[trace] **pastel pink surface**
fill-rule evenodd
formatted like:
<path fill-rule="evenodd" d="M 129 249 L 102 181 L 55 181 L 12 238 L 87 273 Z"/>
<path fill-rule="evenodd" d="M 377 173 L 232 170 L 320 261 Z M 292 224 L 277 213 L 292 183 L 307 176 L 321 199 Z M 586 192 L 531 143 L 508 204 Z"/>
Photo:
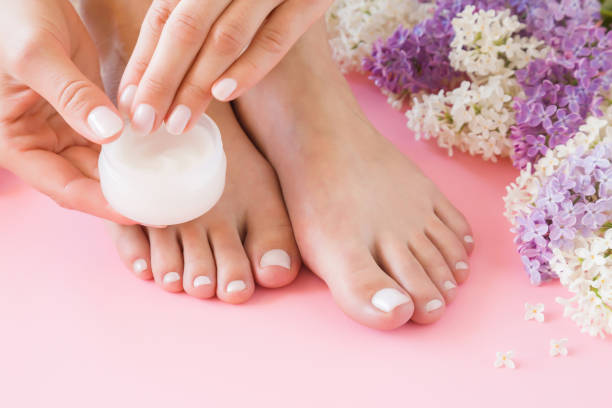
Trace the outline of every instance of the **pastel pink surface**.
<path fill-rule="evenodd" d="M 440 322 L 430 326 L 408 325 L 393 332 L 378 332 L 351 322 L 334 304 L 324 284 L 310 272 L 302 273 L 295 284 L 283 290 L 258 290 L 251 301 L 240 307 L 165 293 L 150 282 L 138 281 L 122 266 L 101 220 L 62 209 L 0 169 L 0 326 L 0 407 L 104 407 L 255 406 L 326 407 L 423 406 L 428 407 L 483 406 L 484 402 L 498 407 L 531 406 L 607 406 L 611 342 L 582 335 L 572 321 L 562 317 L 562 308 L 553 300 L 568 293 L 558 284 L 532 288 L 522 270 L 503 211 L 502 197 L 507 184 L 518 174 L 507 161 L 496 165 L 460 153 L 451 159 L 432 142 L 416 142 L 405 126 L 404 116 L 390 108 L 377 90 L 359 76 L 350 81 L 368 116 L 377 127 L 423 168 L 467 217 L 473 226 L 477 248 L 471 260 L 472 275 Z M 546 304 L 544 324 L 523 321 L 524 302 Z M 550 338 L 569 337 L 569 357 L 552 359 L 548 354 Z M 492 368 L 496 351 L 515 350 L 517 370 Z"/>

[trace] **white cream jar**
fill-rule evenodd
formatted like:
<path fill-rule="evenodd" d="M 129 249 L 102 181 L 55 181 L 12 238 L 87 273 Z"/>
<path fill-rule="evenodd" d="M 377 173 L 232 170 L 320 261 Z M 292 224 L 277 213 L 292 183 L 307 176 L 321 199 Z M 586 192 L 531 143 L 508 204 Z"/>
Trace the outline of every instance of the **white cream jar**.
<path fill-rule="evenodd" d="M 119 213 L 139 223 L 152 226 L 162 226 L 178 224 L 192 220 L 202 215 L 213 207 L 221 196 L 225 185 L 226 161 L 219 129 L 212 119 L 204 115 L 193 129 L 179 136 L 168 133 L 164 126 L 154 133 L 147 135 L 136 134 L 128 124 L 122 135 L 114 142 L 103 145 L 98 164 L 102 191 L 109 204 Z"/>

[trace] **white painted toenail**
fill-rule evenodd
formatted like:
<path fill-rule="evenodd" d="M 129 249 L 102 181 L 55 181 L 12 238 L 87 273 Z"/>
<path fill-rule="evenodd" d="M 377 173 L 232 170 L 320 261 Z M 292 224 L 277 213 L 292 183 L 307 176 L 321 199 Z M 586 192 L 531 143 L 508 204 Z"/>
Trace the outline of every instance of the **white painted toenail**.
<path fill-rule="evenodd" d="M 443 286 L 445 290 L 450 290 L 456 288 L 456 284 L 451 281 L 448 281 L 444 282 Z"/>
<path fill-rule="evenodd" d="M 243 290 L 246 289 L 246 285 L 244 281 L 240 280 L 230 282 L 227 286 L 227 289 L 226 289 L 228 293 L 238 292 Z"/>
<path fill-rule="evenodd" d="M 464 241 L 467 243 L 473 243 L 474 241 L 472 236 L 471 235 L 467 235 L 464 237 Z"/>
<path fill-rule="evenodd" d="M 198 277 L 194 279 L 193 284 L 194 288 L 196 288 L 203 285 L 207 285 L 211 284 L 211 281 L 209 277 L 205 276 L 198 276 Z"/>
<path fill-rule="evenodd" d="M 280 249 L 274 249 L 265 253 L 261 258 L 260 263 L 260 267 L 264 268 L 270 266 L 279 266 L 288 269 L 290 269 L 291 262 L 289 254 L 285 251 Z"/>
<path fill-rule="evenodd" d="M 438 299 L 433 299 L 435 300 L 432 300 L 426 304 L 425 309 L 427 312 L 431 312 L 436 310 L 442 307 L 443 306 L 443 302 Z"/>
<path fill-rule="evenodd" d="M 468 264 L 466 262 L 460 261 L 456 263 L 456 270 L 467 270 L 468 268 Z"/>
<path fill-rule="evenodd" d="M 399 291 L 395 289 L 391 288 L 382 289 L 375 293 L 371 300 L 372 303 L 375 307 L 384 312 L 390 312 L 398 306 L 410 302 L 410 298 Z"/>
<path fill-rule="evenodd" d="M 136 274 L 140 274 L 147 269 L 148 265 L 145 259 L 138 259 L 133 262 L 132 268 L 133 266 L 133 270 Z"/>
<path fill-rule="evenodd" d="M 163 283 L 166 284 L 172 283 L 180 280 L 180 275 L 176 272 L 169 272 L 165 274 L 163 278 Z"/>

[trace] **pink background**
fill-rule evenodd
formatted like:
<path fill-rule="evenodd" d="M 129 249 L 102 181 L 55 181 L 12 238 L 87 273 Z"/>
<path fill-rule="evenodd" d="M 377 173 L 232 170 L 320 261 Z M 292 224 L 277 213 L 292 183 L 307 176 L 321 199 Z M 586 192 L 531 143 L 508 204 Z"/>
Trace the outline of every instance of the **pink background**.
<path fill-rule="evenodd" d="M 351 322 L 334 304 L 324 284 L 308 271 L 301 274 L 296 283 L 283 290 L 257 290 L 253 299 L 242 307 L 166 293 L 131 276 L 122 266 L 102 222 L 82 214 L 65 211 L 0 169 L 0 407 L 70 407 L 267 406 L 436 407 L 460 405 L 510 407 L 526 401 L 528 406 L 609 406 L 611 342 L 582 335 L 572 321 L 562 317 L 562 308 L 553 299 L 568 294 L 559 283 L 533 288 L 522 270 L 503 211 L 502 197 L 507 184 L 518 174 L 507 161 L 497 165 L 458 153 L 452 160 L 433 143 L 415 142 L 406 128 L 403 116 L 386 105 L 382 95 L 362 78 L 352 78 L 352 84 L 366 112 L 376 126 L 424 169 L 471 221 L 478 247 L 471 260 L 472 275 L 439 323 L 429 326 L 408 325 L 393 332 L 378 332 Z M 545 324 L 523 321 L 524 302 L 543 302 L 547 308 Z M 496 352 L 513 349 L 516 355 L 517 370 L 492 368 Z M 548 357 L 550 338 L 569 337 L 569 357 L 563 358 Z"/>

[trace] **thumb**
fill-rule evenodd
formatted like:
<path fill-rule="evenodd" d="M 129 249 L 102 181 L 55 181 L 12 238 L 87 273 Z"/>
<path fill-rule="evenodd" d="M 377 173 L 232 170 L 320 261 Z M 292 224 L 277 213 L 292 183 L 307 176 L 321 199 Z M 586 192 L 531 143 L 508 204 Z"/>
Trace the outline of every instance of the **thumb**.
<path fill-rule="evenodd" d="M 119 113 L 105 93 L 82 73 L 59 43 L 50 40 L 49 44 L 39 44 L 18 63 L 14 75 L 50 103 L 70 126 L 77 132 L 93 142 L 100 144 L 110 142 L 119 135 L 123 128 L 124 124 Z"/>

